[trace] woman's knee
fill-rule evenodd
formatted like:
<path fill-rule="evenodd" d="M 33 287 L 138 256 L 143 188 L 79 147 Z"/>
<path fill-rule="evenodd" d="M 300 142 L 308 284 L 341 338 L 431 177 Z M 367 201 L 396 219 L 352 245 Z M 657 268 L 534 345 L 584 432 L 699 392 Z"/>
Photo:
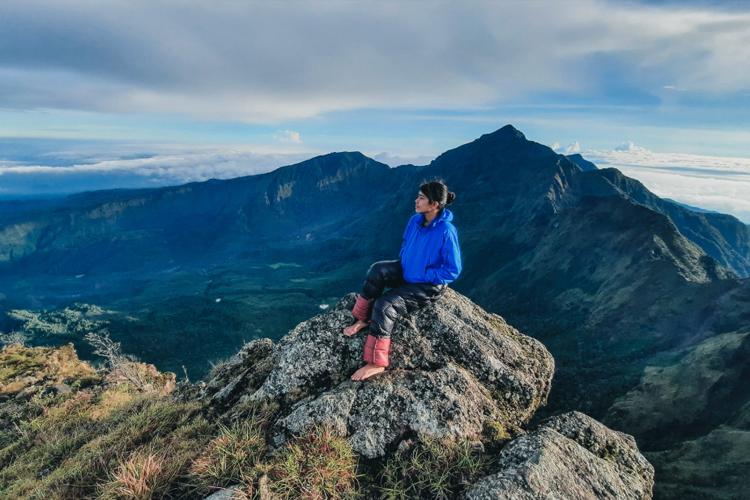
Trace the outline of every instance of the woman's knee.
<path fill-rule="evenodd" d="M 393 271 L 392 261 L 378 261 L 371 265 L 366 274 L 366 280 L 373 282 L 384 282 Z"/>
<path fill-rule="evenodd" d="M 373 307 L 373 311 L 377 311 L 381 315 L 385 314 L 385 312 L 390 306 L 390 302 L 386 296 L 382 296 L 375 300 Z"/>
<path fill-rule="evenodd" d="M 373 308 L 371 330 L 376 337 L 385 338 L 389 338 L 397 317 L 391 303 L 381 297 L 375 301 Z"/>
<path fill-rule="evenodd" d="M 401 316 L 407 313 L 406 307 L 402 298 L 397 296 L 394 296 L 387 294 L 382 296 L 375 301 L 373 307 L 373 316 L 375 316 L 375 311 L 377 311 L 377 315 L 378 317 L 390 322 L 394 322 Z"/>
<path fill-rule="evenodd" d="M 373 281 L 378 280 L 381 273 L 382 266 L 382 262 L 374 262 L 369 268 L 366 273 L 365 279 L 368 281 Z"/>
<path fill-rule="evenodd" d="M 371 265 L 366 274 L 365 281 L 377 289 L 383 288 L 386 286 L 392 286 L 401 276 L 402 272 L 399 261 L 380 261 Z"/>

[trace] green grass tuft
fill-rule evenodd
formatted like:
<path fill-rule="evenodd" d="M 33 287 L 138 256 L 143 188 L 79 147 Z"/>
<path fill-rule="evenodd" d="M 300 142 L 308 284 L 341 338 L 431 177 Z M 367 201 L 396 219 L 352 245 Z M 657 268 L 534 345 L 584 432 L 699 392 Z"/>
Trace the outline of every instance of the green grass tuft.
<path fill-rule="evenodd" d="M 491 464 L 491 460 L 479 449 L 475 448 L 470 439 L 440 438 L 424 435 L 418 438 L 411 448 L 398 453 L 388 460 L 379 476 L 380 500 L 408 500 L 417 498 L 446 499 L 454 498 L 463 488 L 484 475 Z"/>
<path fill-rule="evenodd" d="M 278 454 L 269 466 L 270 489 L 279 500 L 299 499 L 340 500 L 350 500 L 362 498 L 358 491 L 357 456 L 346 439 L 340 437 L 331 428 L 319 427 L 310 430 L 288 444 L 285 449 Z"/>
<path fill-rule="evenodd" d="M 222 487 L 240 483 L 244 481 L 254 482 L 259 478 L 257 466 L 267 451 L 264 428 L 266 423 L 261 417 L 255 417 L 236 423 L 230 427 L 219 424 L 219 435 L 210 441 L 199 457 L 195 459 L 190 467 L 189 472 L 197 490 L 205 492 L 212 487 Z"/>

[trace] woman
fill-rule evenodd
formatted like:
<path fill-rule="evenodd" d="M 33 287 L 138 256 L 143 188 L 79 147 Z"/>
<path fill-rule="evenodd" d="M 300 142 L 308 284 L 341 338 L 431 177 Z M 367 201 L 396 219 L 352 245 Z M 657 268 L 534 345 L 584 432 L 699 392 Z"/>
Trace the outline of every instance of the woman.
<path fill-rule="evenodd" d="M 421 185 L 415 204 L 416 215 L 411 218 L 404 233 L 403 242 L 398 260 L 376 262 L 368 270 L 363 287 L 363 293 L 359 296 L 352 312 L 358 321 L 344 330 L 344 335 L 353 335 L 369 324 L 371 332 L 366 339 L 363 358 L 367 364 L 352 375 L 352 380 L 363 380 L 384 371 L 389 364 L 390 335 L 397 317 L 425 307 L 435 302 L 443 295 L 448 284 L 456 279 L 462 270 L 461 257 L 456 228 L 451 222 L 453 214 L 444 208 L 455 200 L 455 195 L 441 182 L 433 181 Z M 391 288 L 388 292 L 382 293 L 386 287 Z"/>

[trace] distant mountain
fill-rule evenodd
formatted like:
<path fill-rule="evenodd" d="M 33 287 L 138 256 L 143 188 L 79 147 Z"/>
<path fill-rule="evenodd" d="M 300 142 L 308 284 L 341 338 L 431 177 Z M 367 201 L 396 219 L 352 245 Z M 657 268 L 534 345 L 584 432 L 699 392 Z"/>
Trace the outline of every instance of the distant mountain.
<path fill-rule="evenodd" d="M 393 169 L 357 153 L 334 153 L 257 176 L 156 189 L 84 193 L 54 203 L 0 211 L 0 284 L 7 293 L 0 303 L 5 309 L 61 306 L 76 302 L 94 303 L 130 319 L 111 319 L 113 334 L 128 349 L 163 368 L 201 370 L 208 356 L 234 353 L 238 339 L 279 336 L 336 297 L 357 289 L 370 262 L 395 257 L 421 181 L 441 178 L 458 195 L 454 210 L 466 269 L 453 287 L 490 311 L 498 313 L 523 332 L 542 340 L 555 357 L 557 369 L 546 414 L 576 409 L 636 435 L 645 451 L 657 454 L 657 493 L 678 496 L 686 491 L 675 486 L 685 482 L 678 473 L 703 459 L 676 452 L 684 441 L 706 437 L 723 425 L 745 434 L 747 362 L 740 339 L 750 317 L 750 303 L 746 293 L 750 271 L 750 227 L 724 214 L 698 213 L 655 196 L 640 183 L 613 169 L 598 169 L 582 158 L 560 155 L 509 126 L 442 154 L 426 167 L 405 166 Z M 681 381 L 701 379 L 681 360 L 703 353 L 718 376 L 695 385 L 692 393 L 708 403 L 684 420 L 656 403 Z M 660 415 L 644 426 L 640 411 L 650 404 Z M 658 483 L 668 463 L 672 483 Z M 716 339 L 736 339 L 725 348 Z M 678 454 L 677 462 L 658 458 Z M 704 469 L 709 481 L 717 474 Z"/>
<path fill-rule="evenodd" d="M 572 154 L 567 156 L 568 160 L 569 159 L 577 165 L 583 170 L 586 171 L 596 170 L 599 168 L 595 164 L 587 160 L 585 160 L 581 154 Z"/>
<path fill-rule="evenodd" d="M 669 198 L 663 198 L 664 201 L 668 201 L 688 209 L 695 212 L 715 214 L 719 214 L 721 213 L 711 210 L 704 209 L 681 203 Z"/>

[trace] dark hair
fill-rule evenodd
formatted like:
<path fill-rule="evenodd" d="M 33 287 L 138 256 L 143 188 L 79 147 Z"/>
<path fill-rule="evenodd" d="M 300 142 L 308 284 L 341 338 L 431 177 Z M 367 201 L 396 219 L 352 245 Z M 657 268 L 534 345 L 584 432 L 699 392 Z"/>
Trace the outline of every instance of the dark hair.
<path fill-rule="evenodd" d="M 424 183 L 420 187 L 420 192 L 424 194 L 428 199 L 430 203 L 434 202 L 438 202 L 438 209 L 441 210 L 446 206 L 452 204 L 455 199 L 455 193 L 448 191 L 448 189 L 442 181 L 432 181 Z"/>

